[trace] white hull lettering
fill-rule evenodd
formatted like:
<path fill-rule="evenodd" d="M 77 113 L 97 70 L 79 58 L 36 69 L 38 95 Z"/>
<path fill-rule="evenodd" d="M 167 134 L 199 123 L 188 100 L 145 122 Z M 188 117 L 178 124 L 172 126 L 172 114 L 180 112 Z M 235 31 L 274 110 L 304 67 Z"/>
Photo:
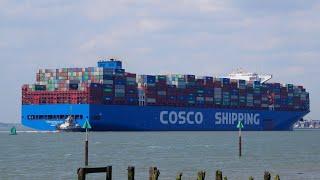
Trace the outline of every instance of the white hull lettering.
<path fill-rule="evenodd" d="M 215 114 L 215 124 L 218 125 L 236 125 L 238 121 L 242 121 L 245 125 L 260 125 L 260 114 L 258 113 L 236 113 L 222 112 L 218 112 L 216 113 Z"/>
<path fill-rule="evenodd" d="M 204 118 L 202 112 L 197 112 L 189 111 L 191 112 L 183 111 L 177 111 L 179 112 L 173 111 L 161 111 L 160 114 L 160 120 L 161 124 L 167 125 L 170 124 L 177 124 L 181 125 L 186 124 L 202 124 Z"/>

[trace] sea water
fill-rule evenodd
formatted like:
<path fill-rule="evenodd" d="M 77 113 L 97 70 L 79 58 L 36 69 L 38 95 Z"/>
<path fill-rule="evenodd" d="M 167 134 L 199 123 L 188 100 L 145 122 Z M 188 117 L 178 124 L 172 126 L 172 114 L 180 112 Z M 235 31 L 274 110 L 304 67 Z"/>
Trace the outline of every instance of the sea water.
<path fill-rule="evenodd" d="M 136 179 L 148 179 L 148 170 L 150 166 L 156 166 L 160 171 L 160 179 L 164 180 L 175 179 L 177 172 L 183 172 L 183 179 L 196 179 L 197 171 L 206 170 L 206 179 L 214 179 L 215 170 L 222 170 L 224 175 L 230 180 L 237 179 L 246 180 L 249 176 L 253 176 L 257 179 L 262 179 L 265 170 L 270 171 L 274 175 L 279 174 L 282 179 L 294 180 L 307 179 L 320 179 L 320 130 L 313 131 L 271 132 L 243 132 L 243 156 L 238 158 L 238 132 L 89 132 L 89 166 L 113 166 L 113 180 L 123 180 L 127 178 L 127 166 L 135 166 Z M 77 168 L 84 166 L 84 145 L 85 133 L 40 133 L 32 132 L 20 132 L 15 136 L 10 136 L 8 132 L 0 132 L 0 180 L 23 179 L 29 180 L 56 179 L 77 179 Z M 98 175 L 89 175 L 87 179 L 105 179 L 104 174 Z"/>

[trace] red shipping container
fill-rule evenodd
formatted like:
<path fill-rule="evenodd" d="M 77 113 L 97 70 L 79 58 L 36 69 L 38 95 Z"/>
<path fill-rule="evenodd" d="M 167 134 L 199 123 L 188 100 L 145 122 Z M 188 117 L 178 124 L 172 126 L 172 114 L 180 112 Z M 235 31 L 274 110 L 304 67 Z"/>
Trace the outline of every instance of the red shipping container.
<path fill-rule="evenodd" d="M 137 74 L 133 73 L 126 72 L 125 75 L 127 77 L 131 77 L 135 78 L 137 76 L 135 75 Z"/>

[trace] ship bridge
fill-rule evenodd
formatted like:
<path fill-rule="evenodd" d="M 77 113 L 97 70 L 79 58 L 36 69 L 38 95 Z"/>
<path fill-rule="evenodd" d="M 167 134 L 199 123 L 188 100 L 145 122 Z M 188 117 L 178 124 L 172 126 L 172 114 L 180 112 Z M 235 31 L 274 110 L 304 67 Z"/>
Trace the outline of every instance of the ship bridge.
<path fill-rule="evenodd" d="M 256 73 L 248 72 L 245 71 L 240 69 L 241 70 L 238 70 L 229 74 L 227 77 L 231 79 L 243 80 L 250 81 L 261 81 L 259 82 L 264 83 L 272 79 L 272 75 L 266 74 L 260 74 Z"/>

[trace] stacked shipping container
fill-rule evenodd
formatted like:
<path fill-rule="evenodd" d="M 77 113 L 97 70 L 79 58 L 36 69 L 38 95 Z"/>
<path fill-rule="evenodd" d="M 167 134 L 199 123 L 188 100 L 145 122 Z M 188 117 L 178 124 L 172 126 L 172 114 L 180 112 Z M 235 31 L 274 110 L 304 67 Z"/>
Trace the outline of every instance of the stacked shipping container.
<path fill-rule="evenodd" d="M 209 76 L 199 77 L 192 75 L 138 75 L 131 73 L 125 72 L 120 61 L 111 60 L 98 62 L 98 67 L 84 68 L 41 69 L 37 74 L 36 79 L 36 84 L 32 85 L 24 85 L 22 89 L 23 95 L 23 104 L 54 104 L 58 103 L 85 104 L 115 104 L 119 105 L 164 106 L 198 107 L 219 108 L 239 108 L 262 109 L 291 110 L 309 110 L 309 95 L 302 86 L 295 86 L 291 84 L 283 85 L 276 83 L 261 83 L 258 81 L 251 82 L 243 80 L 235 80 L 227 78 L 214 78 Z"/>
<path fill-rule="evenodd" d="M 51 91 L 45 90 L 44 86 L 32 85 L 24 85 L 22 88 L 22 104 L 100 104 L 102 103 L 101 99 L 102 95 L 102 88 L 101 84 L 93 84 L 93 83 L 84 88 L 86 89 L 82 90 L 83 91 L 77 90 L 66 90 L 68 91 L 61 90 Z"/>
<path fill-rule="evenodd" d="M 160 106 L 167 105 L 172 106 L 226 108 L 248 108 L 255 109 L 290 110 L 309 110 L 309 95 L 302 86 L 287 85 L 283 86 L 279 83 L 262 83 L 258 81 L 251 82 L 243 80 L 235 80 L 227 78 L 215 78 L 206 76 L 197 78 L 193 75 L 177 75 L 159 76 L 143 75 L 138 78 L 140 93 L 140 98 L 145 101 L 139 105 L 147 105 Z M 165 78 L 168 83 L 165 84 Z"/>

